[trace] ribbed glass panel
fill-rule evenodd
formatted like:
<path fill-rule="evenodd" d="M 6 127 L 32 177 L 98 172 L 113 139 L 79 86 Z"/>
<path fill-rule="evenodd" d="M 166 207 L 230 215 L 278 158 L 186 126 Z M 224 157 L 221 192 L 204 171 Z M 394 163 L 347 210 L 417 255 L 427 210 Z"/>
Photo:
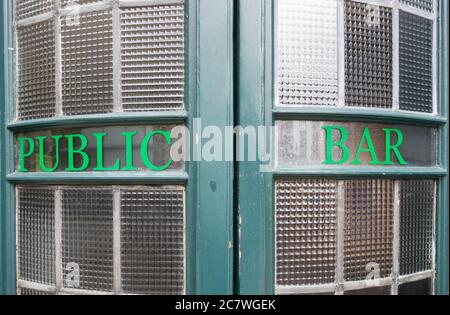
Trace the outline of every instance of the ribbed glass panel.
<path fill-rule="evenodd" d="M 400 274 L 404 275 L 416 273 L 433 269 L 432 268 L 433 229 L 435 200 L 435 184 L 434 180 L 406 180 L 401 182 L 400 207 Z"/>
<path fill-rule="evenodd" d="M 400 2 L 409 6 L 423 10 L 430 12 L 434 11 L 433 10 L 434 4 L 433 5 L 434 0 L 400 0 Z"/>
<path fill-rule="evenodd" d="M 15 11 L 16 21 L 22 20 L 28 18 L 42 14 L 50 12 L 54 9 L 54 0 L 15 0 Z"/>
<path fill-rule="evenodd" d="M 17 115 L 19 120 L 26 120 L 53 117 L 55 113 L 55 59 L 54 55 L 55 45 L 55 33 L 53 20 L 50 20 L 30 25 L 18 27 L 17 32 Z"/>
<path fill-rule="evenodd" d="M 80 14 L 79 23 L 75 23 L 63 17 L 61 18 L 62 56 L 62 73 L 63 113 L 66 115 L 76 115 L 102 113 L 107 113 L 112 112 L 113 106 L 113 87 L 112 14 L 109 10 Z"/>
<path fill-rule="evenodd" d="M 277 28 L 277 66 L 278 70 L 277 77 L 278 105 L 324 105 L 333 106 L 337 104 L 338 96 L 338 64 L 337 41 L 338 37 L 337 30 L 337 0 L 281 0 L 276 2 L 278 7 Z"/>
<path fill-rule="evenodd" d="M 277 284 L 284 286 L 329 284 L 335 282 L 336 260 L 336 210 L 336 181 L 318 179 L 304 180 L 298 180 L 279 180 L 276 184 L 276 233 L 277 259 L 276 263 L 277 269 Z"/>
<path fill-rule="evenodd" d="M 400 48 L 400 109 L 404 110 L 429 113 L 433 113 L 433 21 L 406 12 L 400 11 L 400 40 L 399 44 Z"/>
<path fill-rule="evenodd" d="M 62 193 L 62 268 L 65 280 L 66 272 L 73 272 L 75 268 L 69 267 L 79 266 L 79 279 L 80 285 L 76 289 L 92 290 L 97 291 L 112 291 L 113 279 L 113 198 L 111 190 L 107 190 L 95 188 L 87 188 L 83 189 L 64 189 Z M 67 282 L 63 281 L 66 288 L 68 286 Z"/>
<path fill-rule="evenodd" d="M 394 182 L 390 180 L 354 180 L 345 182 L 345 191 L 346 195 L 345 200 L 344 255 L 344 273 L 345 281 L 353 281 L 366 280 L 372 271 L 375 278 L 379 272 L 379 278 L 385 278 L 391 276 L 392 268 L 393 216 L 394 194 Z"/>
<path fill-rule="evenodd" d="M 184 105 L 184 69 L 185 65 L 184 42 L 184 4 L 179 4 L 166 5 L 132 8 L 125 8 L 121 10 L 121 46 L 122 104 L 125 111 L 144 111 L 182 109 Z"/>
<path fill-rule="evenodd" d="M 55 234 L 54 230 L 55 218 L 55 199 L 53 189 L 29 188 L 17 188 L 18 199 L 17 212 L 18 240 L 18 279 L 26 281 L 50 285 L 55 285 Z"/>
<path fill-rule="evenodd" d="M 392 9 L 380 6 L 371 5 L 347 0 L 345 1 L 345 83 L 346 105 L 351 106 L 378 108 L 392 108 L 393 102 L 393 68 L 392 63 L 393 53 L 392 30 Z"/>
<path fill-rule="evenodd" d="M 179 295 L 184 294 L 184 189 L 180 187 L 151 187 L 139 189 L 125 189 L 121 191 L 121 253 L 122 275 L 122 286 L 124 293 L 154 295 Z"/>

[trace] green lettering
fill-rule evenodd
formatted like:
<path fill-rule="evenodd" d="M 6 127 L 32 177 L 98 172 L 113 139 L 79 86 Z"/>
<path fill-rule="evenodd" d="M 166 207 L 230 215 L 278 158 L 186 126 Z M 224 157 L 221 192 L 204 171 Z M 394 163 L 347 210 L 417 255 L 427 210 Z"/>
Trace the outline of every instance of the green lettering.
<path fill-rule="evenodd" d="M 31 156 L 34 152 L 35 145 L 33 139 L 31 138 L 18 138 L 19 148 L 19 165 L 18 172 L 28 172 L 28 169 L 26 169 L 25 164 L 25 158 L 27 158 Z M 28 152 L 25 152 L 25 148 L 27 142 L 29 146 L 29 148 Z"/>
<path fill-rule="evenodd" d="M 48 138 L 45 136 L 41 136 L 35 137 L 38 141 L 39 145 L 39 161 L 40 169 L 44 172 L 54 172 L 58 169 L 59 165 L 59 157 L 60 151 L 59 153 L 60 140 L 61 140 L 63 136 L 59 135 L 58 136 L 54 136 L 50 137 L 55 141 L 55 163 L 53 167 L 47 167 L 45 161 L 45 140 Z"/>
<path fill-rule="evenodd" d="M 138 169 L 134 166 L 133 151 L 133 139 L 137 134 L 137 132 L 124 132 L 120 134 L 125 137 L 126 141 L 126 166 L 121 170 L 124 171 L 135 171 Z"/>
<path fill-rule="evenodd" d="M 369 153 L 371 156 L 371 160 L 370 165 L 380 165 L 381 163 L 378 158 L 377 155 L 371 136 L 369 128 L 365 128 L 361 140 L 358 150 L 357 150 L 355 158 L 353 162 L 350 163 L 353 165 L 359 165 L 363 163 L 360 160 L 360 155 L 363 153 Z M 367 143 L 367 148 L 363 148 L 365 143 Z"/>
<path fill-rule="evenodd" d="M 107 133 L 95 133 L 94 132 L 93 137 L 95 137 L 97 141 L 97 165 L 95 169 L 94 167 L 94 171 L 116 171 L 120 170 L 120 159 L 117 159 L 116 162 L 113 167 L 109 168 L 104 167 L 103 154 L 103 140 L 107 135 Z"/>
<path fill-rule="evenodd" d="M 393 165 L 394 163 L 391 159 L 391 150 L 397 158 L 401 166 L 402 165 L 408 165 L 408 164 L 403 157 L 399 149 L 399 147 L 403 144 L 404 138 L 403 134 L 400 130 L 396 129 L 394 129 L 386 128 L 382 130 L 385 132 L 386 138 L 386 161 L 382 164 L 387 165 Z M 396 133 L 398 139 L 396 144 L 394 145 L 391 144 L 392 136 L 391 138 L 392 132 Z"/>
<path fill-rule="evenodd" d="M 71 172 L 76 172 L 83 171 L 88 168 L 90 163 L 90 159 L 88 155 L 84 151 L 88 145 L 88 140 L 86 136 L 79 134 L 73 135 L 68 135 L 64 137 L 68 140 L 68 166 L 66 171 Z M 74 162 L 74 157 L 77 153 L 82 159 L 82 165 L 78 168 L 75 167 Z M 77 149 L 74 148 L 74 139 L 76 138 L 80 139 L 81 143 L 79 148 Z"/>
<path fill-rule="evenodd" d="M 154 131 L 148 134 L 147 134 L 143 141 L 141 145 L 141 158 L 143 162 L 146 166 L 152 170 L 157 171 L 162 171 L 166 170 L 172 165 L 173 161 L 174 160 L 171 160 L 163 166 L 159 167 L 160 166 L 155 166 L 150 160 L 148 156 L 148 146 L 150 141 L 154 136 L 159 135 L 163 136 L 166 140 L 169 145 L 171 144 L 171 132 L 169 131 Z"/>
<path fill-rule="evenodd" d="M 322 164 L 331 165 L 337 165 L 345 163 L 348 159 L 350 155 L 350 152 L 348 148 L 344 143 L 348 140 L 348 133 L 346 129 L 342 127 L 336 126 L 327 126 L 322 128 L 326 131 L 326 161 Z M 338 147 L 343 151 L 343 155 L 342 159 L 338 161 L 334 161 L 333 156 L 333 147 Z M 333 140 L 333 130 L 338 130 L 341 135 L 341 139 L 335 143 Z"/>

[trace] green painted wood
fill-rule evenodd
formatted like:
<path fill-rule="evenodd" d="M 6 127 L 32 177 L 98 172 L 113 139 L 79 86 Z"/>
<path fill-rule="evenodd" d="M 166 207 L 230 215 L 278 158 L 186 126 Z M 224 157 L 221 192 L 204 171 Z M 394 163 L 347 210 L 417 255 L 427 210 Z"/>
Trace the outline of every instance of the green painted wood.
<path fill-rule="evenodd" d="M 238 268 L 236 293 L 245 295 L 252 294 L 274 294 L 274 254 L 272 238 L 274 234 L 273 219 L 273 187 L 272 174 L 260 173 L 260 162 L 243 162 L 238 164 L 237 181 L 237 195 L 238 223 L 236 235 L 239 235 L 239 255 L 236 259 L 236 268 Z M 240 126 L 271 126 L 272 75 L 270 64 L 270 51 L 266 51 L 266 39 L 270 37 L 270 1 L 239 0 L 236 14 L 238 26 L 236 57 L 236 83 L 237 89 L 236 100 L 238 111 L 238 122 Z M 265 24 L 268 18 L 269 23 Z"/>
<path fill-rule="evenodd" d="M 75 173 L 61 172 L 49 174 L 47 173 L 14 173 L 7 176 L 7 180 L 12 184 L 25 184 L 29 183 L 36 184 L 163 184 L 185 183 L 188 179 L 188 174 L 184 172 L 180 171 L 152 172 L 136 172 L 87 172 Z"/>
<path fill-rule="evenodd" d="M 4 205 L 6 196 L 6 190 L 5 186 L 6 182 L 6 173 L 5 162 L 3 158 L 0 158 L 0 294 L 5 292 L 4 280 L 5 274 L 5 248 L 6 244 L 4 238 L 5 215 L 6 211 Z M 4 62 L 5 61 L 4 50 L 3 13 L 3 0 L 0 4 L 0 27 L 2 27 L 2 32 L 0 32 L 0 157 L 4 157 L 6 155 L 4 134 L 3 133 L 5 129 L 5 86 L 4 69 L 5 71 Z"/>
<path fill-rule="evenodd" d="M 321 107 L 313 106 L 315 107 L 287 108 L 285 107 L 275 108 L 274 113 L 275 119 L 302 120 L 320 120 L 343 121 L 366 122 L 377 122 L 416 125 L 421 125 L 431 127 L 438 127 L 446 124 L 446 117 L 433 115 L 415 113 L 411 112 L 397 112 L 386 110 L 382 110 L 359 108 L 343 108 Z"/>
<path fill-rule="evenodd" d="M 449 162 L 449 127 L 448 123 L 449 113 L 449 88 L 448 90 L 449 79 L 449 18 L 448 14 L 449 10 L 449 2 L 446 0 L 439 0 L 439 53 L 438 59 L 439 83 L 439 106 L 440 114 L 447 119 L 447 124 L 441 128 L 439 143 L 439 161 L 441 166 L 447 169 L 447 176 L 441 179 L 439 184 L 439 197 L 437 207 L 437 224 L 436 273 L 436 293 L 442 295 L 449 295 L 449 176 L 448 172 Z"/>
<path fill-rule="evenodd" d="M 13 10 L 12 1 L 3 1 L 0 14 L 3 19 L 1 24 L 2 30 L 1 38 L 2 50 L 2 56 L 1 61 L 3 68 L 1 72 L 2 80 L 1 79 L 2 90 L 0 94 L 1 98 L 0 103 L 2 115 L 0 134 L 0 141 L 4 150 L 1 156 L 1 160 L 2 176 L 0 184 L 0 189 L 3 195 L 3 199 L 0 204 L 0 239 L 0 265 L 1 270 L 0 293 L 7 294 L 16 294 L 16 273 L 15 222 L 15 197 L 14 186 L 6 181 L 5 176 L 14 171 L 14 146 L 13 135 L 6 130 L 6 123 L 13 120 L 14 114 L 15 91 L 14 84 L 14 71 L 15 67 L 14 58 L 14 53 L 15 43 L 12 36 L 13 32 Z"/>
<path fill-rule="evenodd" d="M 53 128 L 90 127 L 116 125 L 134 125 L 169 124 L 184 123 L 188 115 L 186 111 L 174 111 L 172 112 L 157 112 L 135 113 L 127 113 L 101 114 L 51 118 L 17 122 L 11 123 L 6 127 L 13 132 L 21 132 L 33 130 L 49 129 Z"/>
<path fill-rule="evenodd" d="M 202 162 L 197 164 L 196 177 L 194 184 L 196 188 L 196 282 L 196 294 L 233 294 L 233 162 Z M 227 126 L 233 126 L 233 0 L 198 0 L 197 5 L 197 59 L 202 62 L 197 63 L 197 114 L 202 120 L 202 126 L 217 126 L 223 130 Z"/>

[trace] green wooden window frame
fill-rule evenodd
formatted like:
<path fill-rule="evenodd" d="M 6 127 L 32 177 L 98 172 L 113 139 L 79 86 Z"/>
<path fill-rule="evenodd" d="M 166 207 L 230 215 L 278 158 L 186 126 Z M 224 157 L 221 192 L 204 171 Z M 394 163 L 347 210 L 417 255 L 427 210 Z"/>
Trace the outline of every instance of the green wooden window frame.
<path fill-rule="evenodd" d="M 238 165 L 239 180 L 237 184 L 237 194 L 241 197 L 236 205 L 238 221 L 236 229 L 240 231 L 239 245 L 241 256 L 236 263 L 239 267 L 239 273 L 236 277 L 236 286 L 238 294 L 275 294 L 275 258 L 274 185 L 276 179 L 296 177 L 308 178 L 315 177 L 337 179 L 380 178 L 434 178 L 438 180 L 439 186 L 437 207 L 436 290 L 436 294 L 448 294 L 448 145 L 448 90 L 446 86 L 448 82 L 448 15 L 448 1 L 439 1 L 438 34 L 439 41 L 438 58 L 438 109 L 439 115 L 433 116 L 414 113 L 358 108 L 317 108 L 310 106 L 291 108 L 274 106 L 276 92 L 274 78 L 276 64 L 273 39 L 275 30 L 275 9 L 276 1 L 250 1 L 240 0 L 237 5 L 236 24 L 239 31 L 237 40 L 238 54 L 236 64 L 238 76 L 236 80 L 236 96 L 238 112 L 237 124 L 242 125 L 273 125 L 276 120 L 305 120 L 367 122 L 392 122 L 439 128 L 438 151 L 438 166 L 429 168 L 399 167 L 386 168 L 381 171 L 368 167 L 353 168 L 344 166 L 338 169 L 324 167 L 296 169 L 276 169 L 271 173 L 260 174 L 258 163 L 245 162 Z"/>
<path fill-rule="evenodd" d="M 14 173 L 14 134 L 26 131 L 53 128 L 68 128 L 72 126 L 123 125 L 174 123 L 183 123 L 191 128 L 195 117 L 201 116 L 205 124 L 224 126 L 233 125 L 233 51 L 232 47 L 233 17 L 233 1 L 185 0 L 186 71 L 185 88 L 185 102 L 187 110 L 149 113 L 92 115 L 43 119 L 10 123 L 15 116 L 14 67 L 13 0 L 0 3 L 2 61 L 0 65 L 2 80 L 0 95 L 1 129 L 0 136 L 1 159 L 0 232 L 0 293 L 9 294 L 16 294 L 15 213 L 15 185 L 58 184 L 109 184 L 178 184 L 185 185 L 187 194 L 186 233 L 186 294 L 233 294 L 233 244 L 232 214 L 233 196 L 232 187 L 233 163 L 188 163 L 185 171 L 164 172 L 156 174 L 141 174 L 120 172 L 69 174 Z M 218 183 L 215 190 L 210 189 L 212 181 Z M 199 56 L 208 56 L 203 58 L 201 68 Z"/>

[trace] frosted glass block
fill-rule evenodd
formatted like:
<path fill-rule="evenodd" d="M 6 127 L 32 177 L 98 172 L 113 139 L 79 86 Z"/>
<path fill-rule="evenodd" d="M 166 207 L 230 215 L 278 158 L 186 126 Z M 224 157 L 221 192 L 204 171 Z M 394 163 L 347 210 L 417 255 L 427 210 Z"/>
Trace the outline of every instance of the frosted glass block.
<path fill-rule="evenodd" d="M 183 109 L 184 103 L 185 60 L 184 27 L 184 4 L 179 4 L 153 6 L 132 8 L 125 8 L 121 10 L 121 44 L 122 102 L 124 111 L 142 111 Z"/>
<path fill-rule="evenodd" d="M 26 296 L 49 296 L 54 294 L 52 294 L 47 292 L 37 291 L 39 290 L 30 289 L 20 288 L 19 291 L 19 295 Z"/>
<path fill-rule="evenodd" d="M 55 235 L 54 231 L 55 217 L 55 207 L 54 190 L 50 189 L 34 188 L 17 188 L 18 211 L 17 216 L 18 238 L 17 242 L 18 260 L 18 279 L 31 282 L 50 285 L 55 285 Z"/>
<path fill-rule="evenodd" d="M 51 20 L 30 25 L 18 27 L 16 32 L 17 36 L 17 115 L 19 120 L 27 120 L 51 117 L 55 115 L 55 59 L 54 55 L 55 47 L 55 34 L 53 21 Z"/>
<path fill-rule="evenodd" d="M 400 0 L 401 3 L 412 7 L 415 8 L 423 10 L 428 12 L 432 12 L 433 11 L 434 3 L 433 5 L 434 0 Z"/>
<path fill-rule="evenodd" d="M 336 265 L 336 232 L 337 228 L 336 213 L 337 209 L 336 182 L 331 180 L 313 179 L 299 179 L 297 180 L 277 180 L 276 185 L 276 264 L 277 284 L 285 286 L 317 285 L 333 283 L 335 279 Z"/>
<path fill-rule="evenodd" d="M 435 189 L 435 180 L 406 180 L 401 182 L 400 207 L 400 274 L 404 275 L 427 271 L 432 269 L 433 233 L 434 225 Z"/>
<path fill-rule="evenodd" d="M 122 286 L 124 293 L 152 295 L 180 295 L 184 293 L 184 263 L 185 259 L 184 244 L 184 187 L 147 187 L 134 189 L 122 189 L 121 194 L 121 252 L 122 274 Z"/>
<path fill-rule="evenodd" d="M 429 113 L 433 113 L 433 21 L 406 12 L 400 11 L 400 109 L 404 110 Z"/>
<path fill-rule="evenodd" d="M 393 68 L 392 64 L 393 54 L 392 27 L 392 9 L 385 7 L 366 4 L 348 0 L 345 0 L 345 81 L 346 106 L 352 106 L 378 108 L 392 108 L 393 102 Z"/>
<path fill-rule="evenodd" d="M 112 16 L 111 11 L 98 11 L 94 12 L 81 14 L 79 19 L 79 23 L 74 23 L 69 19 L 61 17 L 62 63 L 63 114 L 67 115 L 77 115 L 101 113 L 108 113 L 113 111 L 113 87 Z"/>
<path fill-rule="evenodd" d="M 337 41 L 338 37 L 337 30 L 337 0 L 279 0 L 277 6 L 277 73 L 278 105 L 290 106 L 295 105 L 324 105 L 333 106 L 337 104 L 338 98 L 338 63 Z"/>
<path fill-rule="evenodd" d="M 394 181 L 390 180 L 353 180 L 345 182 L 345 215 L 344 238 L 344 275 L 345 281 L 357 281 L 369 279 L 383 278 L 390 277 L 392 272 L 393 230 Z"/>
<path fill-rule="evenodd" d="M 430 279 L 424 279 L 426 280 L 415 281 L 417 282 L 406 283 L 399 285 L 398 291 L 399 295 L 432 295 L 432 280 Z"/>
<path fill-rule="evenodd" d="M 15 7 L 15 11 L 16 21 L 21 20 L 42 14 L 50 12 L 54 9 L 54 0 L 14 0 Z"/>
<path fill-rule="evenodd" d="M 64 287 L 87 290 L 112 292 L 113 286 L 113 198 L 111 190 L 101 189 L 93 187 L 91 188 L 76 189 L 64 188 L 62 194 L 62 259 L 63 281 Z M 79 273 L 79 286 L 76 278 L 69 275 Z M 70 284 L 66 279 L 71 279 Z"/>

